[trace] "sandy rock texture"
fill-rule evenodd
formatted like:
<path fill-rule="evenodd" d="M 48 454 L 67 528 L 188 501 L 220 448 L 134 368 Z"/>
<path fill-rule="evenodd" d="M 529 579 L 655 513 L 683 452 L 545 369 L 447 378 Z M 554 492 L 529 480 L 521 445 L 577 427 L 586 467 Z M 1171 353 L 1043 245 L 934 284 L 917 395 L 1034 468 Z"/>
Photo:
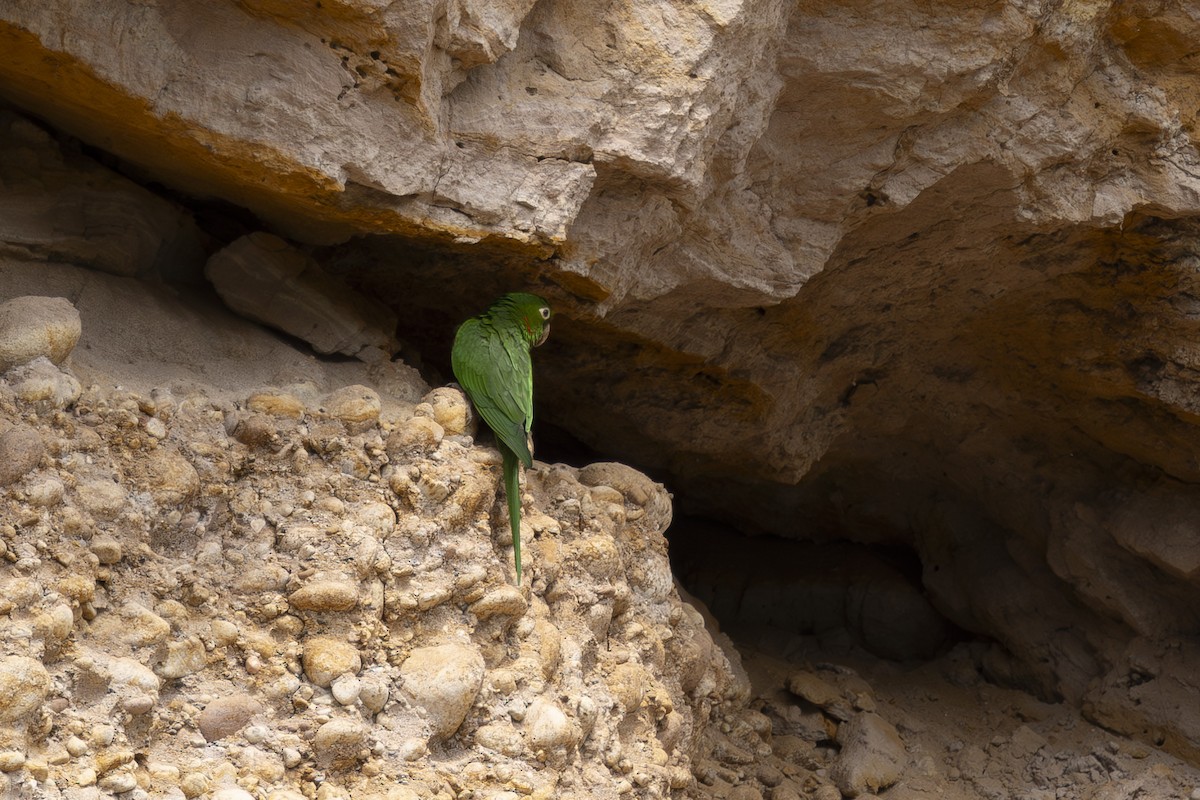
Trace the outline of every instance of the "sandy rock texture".
<path fill-rule="evenodd" d="M 343 362 L 341 375 L 362 381 L 303 400 L 304 386 L 217 384 L 118 385 L 104 378 L 111 347 L 89 323 L 104 310 L 82 303 L 82 349 L 60 354 L 58 370 L 89 376 L 81 395 L 68 402 L 22 400 L 0 374 L 0 450 L 7 473 L 0 508 L 0 795 L 81 800 L 117 795 L 133 798 L 516 798 L 722 797 L 730 781 L 750 792 L 762 785 L 747 761 L 747 743 L 769 756 L 770 729 L 750 706 L 750 686 L 733 650 L 675 590 L 663 535 L 673 513 L 666 489 L 629 467 L 605 462 L 582 469 L 540 463 L 525 475 L 527 588 L 513 586 L 496 451 L 474 444 L 460 391 L 428 388 L 393 364 L 419 402 L 380 401 L 375 365 Z M 214 341 L 213 318 L 238 328 L 234 316 L 190 317 L 175 300 L 174 315 L 142 320 L 153 334 L 170 325 L 179 339 Z M 260 331 L 239 352 L 263 373 L 292 346 Z M 5 289 L 46 280 L 46 268 L 9 264 Z M 121 285 L 126 280 L 59 266 L 57 278 Z M 408 437 L 416 418 L 437 426 L 437 437 Z M 257 415 L 258 435 L 238 438 L 246 413 Z M 154 290 L 127 286 L 144 308 L 153 306 Z M 695 776 L 723 775 L 712 793 Z M 19 296 L 8 304 L 23 308 L 46 298 Z M 47 360 L 55 342 L 25 356 Z"/>
<path fill-rule="evenodd" d="M 1151 741 L 1194 754 L 1197 723 L 1156 712 L 1173 706 L 1200 623 L 1194 519 L 1200 507 L 1196 395 L 1200 194 L 1196 77 L 1200 22 L 1186 0 L 950 4 L 845 2 L 454 2 L 405 5 L 350 0 L 313 6 L 264 0 L 189 4 L 15 0 L 0 8 L 0 96 L 123 163 L 126 175 L 236 205 L 396 314 L 401 336 L 438 360 L 456 322 L 515 285 L 539 287 L 561 313 L 539 365 L 539 412 L 588 444 L 666 474 L 688 508 L 781 536 L 887 545 L 917 554 L 922 592 L 907 592 L 959 627 L 999 643 L 983 664 L 989 675 L 1071 703 Z M 29 263 L 68 260 L 122 274 L 199 276 L 209 255 L 255 231 L 198 232 L 189 215 L 21 120 L 5 118 L 3 134 L 16 153 L 1 182 L 6 255 Z M 233 440 L 263 459 L 296 439 L 249 399 L 298 382 L 293 378 L 240 384 Z M 72 482 L 49 476 L 89 519 L 116 520 L 151 490 L 94 475 Z M 321 419 L 302 442 L 305 451 L 360 481 L 377 474 L 375 457 L 343 444 L 338 421 Z M 411 415 L 388 432 L 384 453 L 425 460 L 456 441 L 438 417 Z M 25 403 L 89 403 L 51 358 L 10 387 Z M 336 569 L 321 567 L 319 604 L 334 596 L 350 611 L 304 609 L 303 613 L 369 613 L 381 601 Z M 415 503 L 446 501 L 455 486 L 414 476 L 393 490 Z M 393 346 L 353 315 L 329 330 L 354 332 L 348 351 Z M 937 638 L 919 625 L 908 642 L 863 635 L 877 647 L 919 651 Z M 171 445 L 168 422 L 148 414 L 145 441 Z M 428 611 L 447 601 L 424 587 L 412 602 Z M 291 426 L 310 426 L 307 412 L 285 396 Z M 304 587 L 257 578 L 285 601 Z M 905 597 L 885 582 L 857 598 Z M 862 605 L 862 632 L 887 616 Z M 193 461 L 204 497 L 213 467 Z M 100 248 L 78 234 L 99 229 L 108 237 Z M 34 495 L 59 496 L 48 481 Z"/>

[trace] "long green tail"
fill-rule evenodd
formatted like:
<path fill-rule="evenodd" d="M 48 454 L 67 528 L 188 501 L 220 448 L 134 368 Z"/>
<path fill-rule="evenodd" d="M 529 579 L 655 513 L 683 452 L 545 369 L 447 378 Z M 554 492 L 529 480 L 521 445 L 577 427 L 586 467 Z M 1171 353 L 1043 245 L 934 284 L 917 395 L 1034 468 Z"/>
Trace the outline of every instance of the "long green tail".
<path fill-rule="evenodd" d="M 503 474 L 513 542 L 516 573 L 518 587 L 522 576 L 520 532 L 521 502 L 519 490 L 519 472 L 520 462 L 518 456 L 506 446 L 500 445 L 503 456 Z"/>

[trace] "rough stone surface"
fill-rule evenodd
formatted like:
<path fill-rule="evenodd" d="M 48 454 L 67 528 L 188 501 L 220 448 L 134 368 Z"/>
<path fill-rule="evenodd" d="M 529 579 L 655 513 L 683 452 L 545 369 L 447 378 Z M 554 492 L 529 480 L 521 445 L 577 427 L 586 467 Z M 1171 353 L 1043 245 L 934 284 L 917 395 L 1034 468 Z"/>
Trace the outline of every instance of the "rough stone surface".
<path fill-rule="evenodd" d="M 8 485 L 20 479 L 37 466 L 45 452 L 45 444 L 36 429 L 22 425 L 15 425 L 0 433 L 0 486 Z"/>
<path fill-rule="evenodd" d="M 196 721 L 197 727 L 206 741 L 212 742 L 235 734 L 247 725 L 253 716 L 261 712 L 262 708 L 258 701 L 249 695 L 237 694 L 229 696 L 217 698 L 210 702 L 198 716 Z"/>
<path fill-rule="evenodd" d="M 877 793 L 895 783 L 903 772 L 907 756 L 904 744 L 894 726 L 875 713 L 861 713 L 839 728 L 838 737 L 842 750 L 830 773 L 831 777 L 844 796 L 855 797 L 868 792 Z"/>
<path fill-rule="evenodd" d="M 306 584 L 290 595 L 289 602 L 297 609 L 309 611 L 350 611 L 358 605 L 358 595 L 356 587 L 350 582 L 342 580 L 316 580 Z"/>
<path fill-rule="evenodd" d="M 80 314 L 66 298 L 26 296 L 9 299 L 0 304 L 0 373 L 40 357 L 46 358 L 56 365 L 62 363 L 76 346 L 81 334 Z"/>
<path fill-rule="evenodd" d="M 317 263 L 278 237 L 267 233 L 254 233 L 238 239 L 211 257 L 205 268 L 205 274 L 229 307 L 246 316 L 309 342 L 318 353 L 340 353 L 353 356 L 369 349 L 388 354 L 396 349 L 392 336 L 396 325 L 395 314 L 376 300 L 360 295 L 326 274 Z"/>
<path fill-rule="evenodd" d="M 1186 755 L 1193 761 L 1200 761 L 1200 713 L 1194 708 L 1193 699 L 1200 694 L 1200 681 L 1192 666 L 1200 655 L 1200 647 L 1189 641 L 1167 646 L 1145 638 L 1132 641 L 1123 657 L 1085 697 L 1085 707 L 1089 716 L 1107 728 Z"/>
<path fill-rule="evenodd" d="M 174 204 L 72 149 L 60 149 L 47 131 L 6 109 L 0 109 L 0 149 L 11 156 L 0 161 L 0 251 L 11 257 L 39 263 L 65 261 L 124 276 L 177 279 L 196 278 L 204 264 L 200 232 L 191 217 Z"/>
<path fill-rule="evenodd" d="M 423 710 L 434 737 L 442 739 L 450 736 L 459 728 L 480 691 L 484 674 L 484 662 L 477 648 L 461 645 L 450 644 L 415 649 L 401 666 L 402 689 L 411 702 Z"/>
<path fill-rule="evenodd" d="M 15 395 L 24 402 L 51 408 L 65 408 L 74 404 L 79 398 L 82 392 L 82 385 L 72 374 L 57 367 L 46 356 L 39 356 L 33 360 L 9 370 L 6 376 Z"/>
<path fill-rule="evenodd" d="M 0 660 L 0 721 L 10 725 L 21 722 L 28 723 L 31 714 L 40 708 L 50 688 L 50 675 L 39 660 L 23 656 L 8 656 Z"/>
<path fill-rule="evenodd" d="M 306 675 L 316 686 L 327 687 L 337 678 L 345 674 L 357 674 L 361 667 L 361 658 L 357 649 L 352 644 L 329 637 L 312 637 L 305 642 L 302 661 Z"/>

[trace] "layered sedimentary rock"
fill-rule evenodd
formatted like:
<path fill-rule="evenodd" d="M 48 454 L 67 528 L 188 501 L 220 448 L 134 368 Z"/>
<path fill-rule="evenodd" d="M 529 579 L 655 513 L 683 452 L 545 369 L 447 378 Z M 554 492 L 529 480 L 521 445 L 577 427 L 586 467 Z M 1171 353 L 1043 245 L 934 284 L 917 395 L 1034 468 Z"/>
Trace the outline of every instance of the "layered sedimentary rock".
<path fill-rule="evenodd" d="M 1156 653 L 1153 643 L 1198 633 L 1197 548 L 1188 532 L 1200 470 L 1196 402 L 1200 181 L 1195 136 L 1200 25 L 1189 3 L 1044 2 L 967 4 L 778 2 L 425 4 L 326 3 L 319 8 L 272 2 L 82 4 L 11 2 L 0 13 L 0 95 L 127 163 L 130 173 L 249 208 L 274 231 L 318 250 L 330 270 L 402 311 L 400 335 L 437 359 L 454 322 L 515 282 L 541 287 L 562 314 L 539 364 L 540 412 L 586 442 L 663 472 L 691 507 L 780 535 L 902 545 L 918 552 L 932 603 L 954 623 L 1003 643 L 989 669 L 1045 693 L 1081 701 L 1093 679 L 1103 678 L 1089 707 L 1110 709 L 1131 651 Z"/>

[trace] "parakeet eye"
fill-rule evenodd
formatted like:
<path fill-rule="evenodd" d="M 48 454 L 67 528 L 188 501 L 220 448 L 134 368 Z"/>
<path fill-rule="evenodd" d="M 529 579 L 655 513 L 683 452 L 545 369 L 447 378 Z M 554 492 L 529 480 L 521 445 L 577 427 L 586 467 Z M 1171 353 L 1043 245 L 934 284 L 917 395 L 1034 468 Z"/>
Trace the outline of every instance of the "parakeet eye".
<path fill-rule="evenodd" d="M 540 307 L 540 314 L 543 320 L 549 320 L 551 316 L 551 309 L 548 307 Z"/>

